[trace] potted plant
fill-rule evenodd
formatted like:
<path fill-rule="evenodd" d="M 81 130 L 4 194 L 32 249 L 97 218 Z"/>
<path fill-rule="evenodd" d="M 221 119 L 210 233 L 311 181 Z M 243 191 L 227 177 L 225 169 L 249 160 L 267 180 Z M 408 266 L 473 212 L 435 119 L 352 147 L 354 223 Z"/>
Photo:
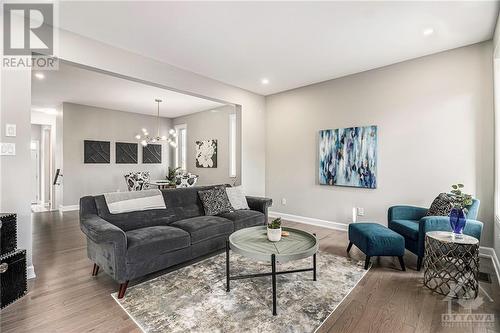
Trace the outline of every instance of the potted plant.
<path fill-rule="evenodd" d="M 176 177 L 177 173 L 180 168 L 181 167 L 174 168 L 168 167 L 168 174 L 166 178 L 169 182 L 170 187 L 171 186 L 175 186 L 176 184 Z"/>
<path fill-rule="evenodd" d="M 282 230 L 281 225 L 281 218 L 277 218 L 272 221 L 272 222 L 267 224 L 267 236 L 269 241 L 276 242 L 280 241 L 281 237 Z"/>
<path fill-rule="evenodd" d="M 450 213 L 450 225 L 453 231 L 453 235 L 457 238 L 462 238 L 464 229 L 466 224 L 466 216 L 469 206 L 472 205 L 472 196 L 469 194 L 463 193 L 462 190 L 465 186 L 462 184 L 453 184 L 451 192 L 449 195 L 452 206 Z"/>

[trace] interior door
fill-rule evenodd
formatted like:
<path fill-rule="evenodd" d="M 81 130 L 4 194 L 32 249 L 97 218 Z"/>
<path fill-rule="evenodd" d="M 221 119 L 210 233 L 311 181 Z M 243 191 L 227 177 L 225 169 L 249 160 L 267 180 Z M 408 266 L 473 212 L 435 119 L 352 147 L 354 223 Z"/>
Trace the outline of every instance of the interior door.
<path fill-rule="evenodd" d="M 39 203 L 40 199 L 40 163 L 39 140 L 31 140 L 31 174 L 32 182 L 31 180 L 32 188 L 32 196 L 31 203 L 35 204 Z"/>

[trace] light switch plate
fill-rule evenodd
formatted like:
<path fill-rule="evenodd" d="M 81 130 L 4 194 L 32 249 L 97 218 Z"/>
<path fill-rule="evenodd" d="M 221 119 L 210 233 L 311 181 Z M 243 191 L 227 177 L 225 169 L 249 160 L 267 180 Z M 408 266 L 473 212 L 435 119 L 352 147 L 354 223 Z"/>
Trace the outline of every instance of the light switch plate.
<path fill-rule="evenodd" d="M 16 125 L 14 124 L 6 124 L 5 136 L 10 137 L 16 137 Z"/>
<path fill-rule="evenodd" d="M 15 143 L 0 143 L 0 155 L 7 156 L 12 156 L 16 155 L 15 147 Z"/>

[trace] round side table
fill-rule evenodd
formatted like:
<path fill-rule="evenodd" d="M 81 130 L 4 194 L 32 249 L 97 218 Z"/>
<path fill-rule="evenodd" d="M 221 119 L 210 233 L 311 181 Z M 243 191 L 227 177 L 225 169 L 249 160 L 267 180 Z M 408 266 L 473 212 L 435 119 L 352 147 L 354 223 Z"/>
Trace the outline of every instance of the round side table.
<path fill-rule="evenodd" d="M 467 299 L 473 299 L 477 297 L 479 288 L 478 282 L 479 266 L 479 242 L 476 238 L 465 235 L 461 238 L 456 238 L 451 232 L 437 231 L 427 232 L 425 239 L 424 276 L 424 285 L 431 290 L 437 293 L 454 298 Z"/>

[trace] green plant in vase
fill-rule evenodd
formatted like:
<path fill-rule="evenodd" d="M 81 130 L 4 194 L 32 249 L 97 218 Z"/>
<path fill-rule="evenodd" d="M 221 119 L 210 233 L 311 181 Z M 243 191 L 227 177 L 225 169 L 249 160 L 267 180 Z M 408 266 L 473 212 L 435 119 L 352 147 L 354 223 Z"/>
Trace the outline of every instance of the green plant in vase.
<path fill-rule="evenodd" d="M 277 218 L 268 223 L 267 226 L 267 236 L 269 241 L 276 242 L 280 240 L 281 238 L 282 231 L 281 226 L 282 223 L 281 218 Z"/>
<path fill-rule="evenodd" d="M 180 167 L 174 168 L 168 167 L 168 174 L 166 178 L 169 182 L 169 185 L 175 185 L 176 183 L 176 176 L 179 169 L 181 169 Z"/>

